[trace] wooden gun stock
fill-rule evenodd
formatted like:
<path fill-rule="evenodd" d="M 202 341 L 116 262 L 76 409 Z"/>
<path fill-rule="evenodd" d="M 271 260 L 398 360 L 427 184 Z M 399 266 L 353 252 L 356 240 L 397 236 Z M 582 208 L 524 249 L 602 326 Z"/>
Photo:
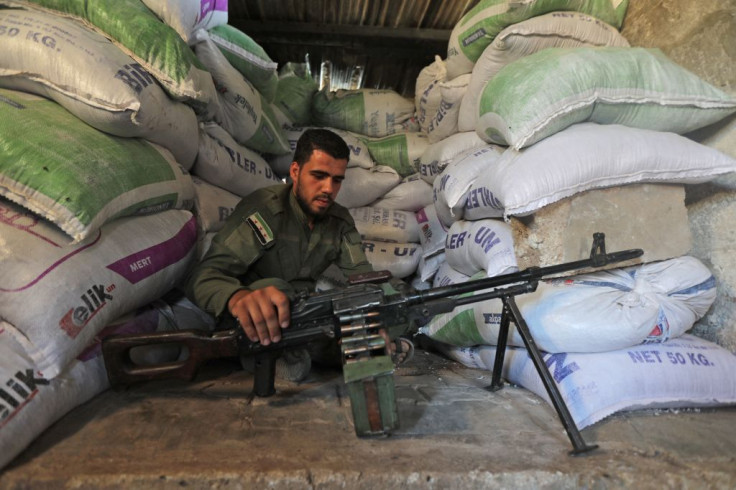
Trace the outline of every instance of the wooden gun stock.
<path fill-rule="evenodd" d="M 234 329 L 211 333 L 197 330 L 178 331 L 128 335 L 115 335 L 105 338 L 102 343 L 102 350 L 108 377 L 112 386 L 130 384 L 135 382 L 162 379 L 178 379 L 189 380 L 193 379 L 201 365 L 206 361 L 211 359 L 237 356 L 239 352 L 237 333 Z M 136 364 L 131 356 L 133 348 L 158 345 L 180 346 L 186 350 L 185 359 L 157 364 Z"/>

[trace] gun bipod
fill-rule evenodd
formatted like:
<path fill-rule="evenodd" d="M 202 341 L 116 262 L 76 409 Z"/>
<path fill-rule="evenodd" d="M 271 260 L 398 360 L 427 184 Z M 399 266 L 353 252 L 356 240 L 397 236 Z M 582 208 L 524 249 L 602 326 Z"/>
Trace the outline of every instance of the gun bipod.
<path fill-rule="evenodd" d="M 509 324 L 513 320 L 546 390 L 571 442 L 573 449 L 569 454 L 576 455 L 583 454 L 598 448 L 598 445 L 590 445 L 586 443 L 571 415 L 555 381 L 550 372 L 536 344 L 527 324 L 519 310 L 513 295 L 506 295 L 501 297 L 503 307 L 497 344 L 497 349 L 492 372 L 492 382 L 489 388 L 492 392 L 502 388 L 503 384 L 501 377 L 508 338 Z"/>

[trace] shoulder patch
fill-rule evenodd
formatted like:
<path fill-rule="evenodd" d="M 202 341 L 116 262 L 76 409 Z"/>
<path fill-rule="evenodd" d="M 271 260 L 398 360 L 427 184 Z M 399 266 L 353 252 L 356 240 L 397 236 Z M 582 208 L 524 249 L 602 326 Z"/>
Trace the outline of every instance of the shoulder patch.
<path fill-rule="evenodd" d="M 274 236 L 272 231 L 259 212 L 255 212 L 247 217 L 245 221 L 247 222 L 254 232 L 258 240 L 262 246 L 267 247 L 274 241 Z"/>

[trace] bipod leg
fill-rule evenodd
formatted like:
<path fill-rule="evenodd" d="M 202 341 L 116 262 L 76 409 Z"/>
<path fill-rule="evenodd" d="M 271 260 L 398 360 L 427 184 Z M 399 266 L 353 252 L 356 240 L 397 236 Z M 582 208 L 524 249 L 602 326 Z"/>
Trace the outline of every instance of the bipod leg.
<path fill-rule="evenodd" d="M 546 390 L 573 446 L 571 454 L 578 455 L 596 449 L 598 445 L 589 445 L 585 442 L 580 433 L 553 378 L 550 373 L 534 340 L 527 325 L 520 312 L 513 296 L 504 296 L 502 300 L 504 305 L 504 316 L 507 308 L 523 340 L 529 354 L 542 380 Z"/>
<path fill-rule="evenodd" d="M 500 323 L 498 339 L 497 340 L 497 348 L 492 373 L 492 382 L 489 388 L 489 390 L 494 392 L 500 390 L 503 386 L 504 383 L 501 377 L 507 344 L 509 328 L 510 326 L 510 312 L 504 299 L 503 304 L 503 309 Z"/>

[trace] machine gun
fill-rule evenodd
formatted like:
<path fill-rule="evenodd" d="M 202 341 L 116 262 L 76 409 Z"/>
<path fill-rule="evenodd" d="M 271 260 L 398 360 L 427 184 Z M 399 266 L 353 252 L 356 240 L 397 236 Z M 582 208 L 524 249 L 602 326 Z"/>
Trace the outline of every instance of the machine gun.
<path fill-rule="evenodd" d="M 540 279 L 572 271 L 600 267 L 637 258 L 644 254 L 640 248 L 606 254 L 604 234 L 595 232 L 589 259 L 542 267 L 531 267 L 520 271 L 422 291 L 415 291 L 407 287 L 391 287 L 387 280 L 391 275 L 384 272 L 353 276 L 350 287 L 302 296 L 292 302 L 290 326 L 283 331 L 280 342 L 263 345 L 249 341 L 240 327 L 211 333 L 194 330 L 111 336 L 103 340 L 102 349 L 109 379 L 113 386 L 141 381 L 165 378 L 192 379 L 203 362 L 209 359 L 242 356 L 255 356 L 254 394 L 258 396 L 271 396 L 274 392 L 275 361 L 283 350 L 328 337 L 340 343 L 343 363 L 343 374 L 349 393 L 357 436 L 384 435 L 399 426 L 393 376 L 394 366 L 387 348 L 386 331 L 390 339 L 416 332 L 417 326 L 425 323 L 435 315 L 448 312 L 459 306 L 495 298 L 502 299 L 503 309 L 490 390 L 502 388 L 501 374 L 510 323 L 515 324 L 572 443 L 574 455 L 595 449 L 583 440 L 515 302 L 515 296 L 535 291 Z M 177 344 L 187 347 L 189 355 L 184 360 L 153 365 L 137 365 L 131 360 L 130 351 L 136 347 L 154 344 Z M 465 293 L 484 291 L 473 296 Z"/>

